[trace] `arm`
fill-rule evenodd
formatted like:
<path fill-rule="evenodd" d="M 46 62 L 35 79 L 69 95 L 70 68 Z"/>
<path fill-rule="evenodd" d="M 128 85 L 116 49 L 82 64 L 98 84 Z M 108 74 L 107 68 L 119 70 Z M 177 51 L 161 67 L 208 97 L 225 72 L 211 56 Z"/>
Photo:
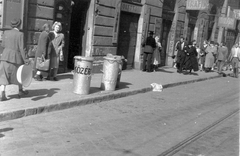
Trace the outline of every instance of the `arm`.
<path fill-rule="evenodd" d="M 28 62 L 27 59 L 27 52 L 25 48 L 24 47 L 24 38 L 23 33 L 21 33 L 19 39 L 19 48 L 22 58 L 26 64 Z"/>

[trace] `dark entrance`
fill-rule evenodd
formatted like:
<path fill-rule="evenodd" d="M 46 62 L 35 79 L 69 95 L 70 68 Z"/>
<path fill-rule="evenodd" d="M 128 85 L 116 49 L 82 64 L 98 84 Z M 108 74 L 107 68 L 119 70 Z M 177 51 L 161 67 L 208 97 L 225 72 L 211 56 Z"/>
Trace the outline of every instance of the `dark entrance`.
<path fill-rule="evenodd" d="M 74 0 L 74 4 L 72 6 L 71 20 L 70 27 L 69 48 L 68 59 L 68 67 L 69 69 L 73 69 L 74 67 L 74 56 L 79 55 L 77 56 L 81 56 L 84 54 L 83 52 L 85 48 L 85 39 L 87 31 L 86 32 L 87 21 L 87 17 L 86 19 L 87 13 L 87 11 L 89 7 L 89 0 Z"/>
<path fill-rule="evenodd" d="M 119 29 L 118 46 L 117 51 L 117 55 L 122 55 L 127 59 L 127 63 L 123 65 L 123 69 L 132 69 L 134 64 L 135 49 L 136 45 L 137 35 L 138 24 L 139 16 L 138 14 L 129 13 L 125 12 L 121 12 L 120 22 Z"/>
<path fill-rule="evenodd" d="M 162 27 L 163 27 L 162 35 L 162 39 L 161 43 L 163 48 L 162 47 L 161 58 L 161 66 L 165 66 L 166 62 L 167 55 L 166 57 L 167 50 L 168 38 L 168 36 L 171 28 L 172 22 L 172 21 L 164 19 L 163 18 L 163 23 Z"/>

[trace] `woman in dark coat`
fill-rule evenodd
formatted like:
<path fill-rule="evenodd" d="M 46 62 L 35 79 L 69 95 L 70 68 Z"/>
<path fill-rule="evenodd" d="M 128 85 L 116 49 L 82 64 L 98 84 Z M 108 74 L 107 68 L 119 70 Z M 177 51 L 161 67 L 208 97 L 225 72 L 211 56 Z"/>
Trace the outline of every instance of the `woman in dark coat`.
<path fill-rule="evenodd" d="M 47 24 L 44 24 L 42 28 L 42 32 L 39 37 L 37 48 L 37 50 L 35 56 L 35 62 L 34 67 L 36 67 L 36 63 L 37 57 L 42 57 L 47 58 L 49 53 L 50 53 L 51 48 L 50 43 L 49 30 L 50 32 L 50 25 L 46 23 Z M 39 81 L 42 81 L 43 77 L 41 71 L 40 71 L 36 69 L 36 72 L 35 79 Z"/>
<path fill-rule="evenodd" d="M 0 101 L 2 101 L 7 100 L 5 92 L 6 86 L 7 85 L 14 84 L 19 86 L 19 96 L 25 95 L 28 94 L 28 91 L 23 90 L 23 88 L 21 84 L 17 81 L 17 79 L 16 75 L 18 67 L 24 64 L 25 63 L 29 63 L 29 61 L 26 57 L 27 52 L 26 51 L 24 45 L 24 34 L 21 32 L 19 30 L 21 24 L 21 20 L 19 19 L 15 19 L 11 21 L 11 25 L 12 29 L 10 30 L 5 31 L 3 35 L 2 46 L 4 48 L 0 61 L 0 83 L 1 87 L 0 96 Z"/>
<path fill-rule="evenodd" d="M 184 63 L 184 67 L 187 71 L 188 69 L 190 74 L 193 71 L 191 70 L 198 71 L 198 65 L 197 56 L 198 54 L 194 45 L 195 45 L 195 41 L 194 41 L 188 45 L 184 50 L 186 55 Z"/>
<path fill-rule="evenodd" d="M 62 26 L 60 22 L 55 22 L 52 27 L 53 31 L 50 32 L 49 35 L 51 39 L 52 43 L 52 46 L 50 54 L 50 68 L 49 75 L 47 79 L 57 81 L 57 78 L 56 78 L 59 66 L 59 61 L 63 61 L 63 54 L 64 40 L 64 34 L 60 33 L 61 29 L 62 31 Z"/>

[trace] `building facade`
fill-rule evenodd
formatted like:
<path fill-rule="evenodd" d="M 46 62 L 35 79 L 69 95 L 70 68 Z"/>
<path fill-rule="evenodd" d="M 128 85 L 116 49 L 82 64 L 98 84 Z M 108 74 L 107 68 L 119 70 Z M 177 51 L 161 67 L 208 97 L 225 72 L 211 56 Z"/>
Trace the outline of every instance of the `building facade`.
<path fill-rule="evenodd" d="M 186 0 L 0 0 L 0 11 L 1 25 L 0 23 L 1 32 L 9 28 L 11 19 L 17 17 L 22 19 L 23 23 L 21 30 L 25 35 L 25 41 L 29 57 L 34 57 L 36 51 L 38 39 L 42 25 L 46 23 L 53 24 L 54 20 L 62 23 L 63 28 L 62 32 L 65 36 L 64 59 L 61 63 L 59 72 L 65 72 L 74 68 L 74 56 L 89 56 L 94 57 L 94 72 L 99 72 L 102 68 L 104 57 L 108 54 L 119 55 L 124 56 L 127 60 L 123 67 L 125 69 L 141 69 L 142 59 L 141 60 L 142 48 L 141 44 L 146 37 L 149 31 L 154 31 L 155 35 L 160 36 L 160 40 L 162 44 L 163 48 L 161 55 L 161 66 L 171 65 L 172 61 L 171 57 L 176 41 L 182 36 L 189 41 L 196 39 L 200 43 L 205 39 L 210 39 L 212 34 L 217 34 L 218 26 L 214 26 L 214 22 L 218 8 L 222 7 L 224 0 L 217 1 L 215 0 L 209 0 L 210 4 L 208 9 L 204 11 L 192 11 L 186 10 Z M 239 29 L 228 30 L 224 38 L 230 45 L 236 38 Z M 239 0 L 228 0 L 230 6 L 234 6 L 239 10 Z"/>

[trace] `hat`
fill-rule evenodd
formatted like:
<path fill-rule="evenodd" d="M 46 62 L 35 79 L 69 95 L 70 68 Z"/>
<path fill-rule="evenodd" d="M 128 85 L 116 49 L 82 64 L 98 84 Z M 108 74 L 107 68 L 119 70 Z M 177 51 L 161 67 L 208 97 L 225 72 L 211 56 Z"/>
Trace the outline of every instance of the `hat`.
<path fill-rule="evenodd" d="M 152 35 L 155 33 L 153 31 L 149 31 L 149 34 Z"/>
<path fill-rule="evenodd" d="M 21 19 L 16 19 L 16 18 L 12 20 L 11 23 L 11 27 L 13 28 L 18 27 L 21 23 Z"/>
<path fill-rule="evenodd" d="M 17 73 L 17 78 L 18 82 L 24 86 L 24 87 L 28 87 L 31 83 L 32 79 L 32 69 L 31 65 L 24 65 L 26 64 L 22 65 L 18 68 Z"/>

